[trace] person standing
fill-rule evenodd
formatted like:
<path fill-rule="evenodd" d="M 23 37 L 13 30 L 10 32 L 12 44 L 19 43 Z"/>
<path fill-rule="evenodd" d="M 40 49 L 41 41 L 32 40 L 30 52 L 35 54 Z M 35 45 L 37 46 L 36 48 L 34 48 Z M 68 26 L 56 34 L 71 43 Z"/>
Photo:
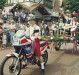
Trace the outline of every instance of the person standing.
<path fill-rule="evenodd" d="M 7 37 L 6 42 L 6 46 L 8 49 L 9 37 L 9 28 L 10 24 L 9 26 L 9 21 L 6 21 L 6 23 L 4 23 L 3 28 L 6 33 L 6 39 Z"/>
<path fill-rule="evenodd" d="M 67 15 L 65 15 L 65 14 L 63 10 L 62 9 L 61 13 L 66 20 L 66 24 L 70 24 L 72 20 L 72 14 L 70 12 L 67 17 Z"/>
<path fill-rule="evenodd" d="M 3 49 L 7 48 L 6 47 L 6 38 L 7 40 L 6 34 L 7 33 L 3 32 Z"/>
<path fill-rule="evenodd" d="M 5 8 L 2 12 L 2 14 L 4 21 L 7 21 L 7 11 L 6 13 Z"/>
<path fill-rule="evenodd" d="M 45 28 L 45 32 L 48 37 L 49 33 L 49 24 L 48 22 Z"/>
<path fill-rule="evenodd" d="M 56 23 L 54 21 L 51 27 L 51 28 L 53 32 L 53 37 L 56 33 L 56 29 L 55 26 L 56 28 Z"/>
<path fill-rule="evenodd" d="M 12 12 L 11 11 L 10 9 L 7 15 L 10 20 L 13 16 Z"/>
<path fill-rule="evenodd" d="M 12 22 L 9 29 L 10 35 L 10 43 L 12 46 L 13 39 L 13 35 L 14 37 L 16 28 L 14 24 L 14 21 L 12 21 Z"/>
<path fill-rule="evenodd" d="M 15 11 L 14 13 L 15 17 L 15 21 L 18 22 L 18 11 Z"/>

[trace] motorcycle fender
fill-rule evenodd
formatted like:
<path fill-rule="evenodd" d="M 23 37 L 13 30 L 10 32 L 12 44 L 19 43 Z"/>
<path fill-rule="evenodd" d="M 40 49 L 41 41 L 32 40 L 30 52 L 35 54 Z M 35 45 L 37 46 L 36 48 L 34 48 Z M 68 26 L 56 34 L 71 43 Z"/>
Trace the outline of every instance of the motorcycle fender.
<path fill-rule="evenodd" d="M 20 55 L 16 53 L 13 53 L 6 55 L 7 57 L 14 56 L 18 58 L 18 55 Z"/>

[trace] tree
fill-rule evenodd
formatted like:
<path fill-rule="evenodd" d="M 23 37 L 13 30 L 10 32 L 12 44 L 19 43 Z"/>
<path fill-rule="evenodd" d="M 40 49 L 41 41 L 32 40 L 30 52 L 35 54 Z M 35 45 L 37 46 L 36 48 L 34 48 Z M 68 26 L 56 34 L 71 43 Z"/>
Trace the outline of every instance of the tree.
<path fill-rule="evenodd" d="M 0 0 L 0 9 L 3 9 L 7 0 Z"/>
<path fill-rule="evenodd" d="M 71 10 L 75 11 L 79 13 L 79 0 L 66 0 L 66 4 L 65 8 Z"/>

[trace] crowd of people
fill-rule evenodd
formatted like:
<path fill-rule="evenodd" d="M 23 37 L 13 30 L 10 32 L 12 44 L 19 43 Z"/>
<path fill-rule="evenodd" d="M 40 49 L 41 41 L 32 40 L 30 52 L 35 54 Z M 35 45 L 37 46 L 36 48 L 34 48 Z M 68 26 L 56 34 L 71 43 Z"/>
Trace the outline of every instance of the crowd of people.
<path fill-rule="evenodd" d="M 11 10 L 7 13 L 5 10 L 1 10 L 0 8 L 0 49 L 4 49 L 10 47 L 8 46 L 12 46 L 12 39 L 15 33 L 19 30 L 28 30 L 26 29 L 30 26 L 29 22 L 29 18 L 31 17 L 35 17 L 35 15 L 31 13 L 27 14 L 26 12 L 25 14 L 23 10 L 19 11 L 14 11 L 16 12 L 12 13 Z M 64 23 L 64 19 L 62 18 L 60 18 L 58 22 L 52 21 L 54 22 L 46 22 L 48 23 L 41 21 L 43 22 L 38 22 L 39 27 L 40 25 L 40 31 L 42 32 L 40 32 L 42 36 L 50 36 L 51 34 L 51 30 L 52 32 L 52 36 L 54 36 L 56 34 L 60 34 L 61 36 L 62 32 L 61 28 L 66 25 L 72 25 L 71 29 L 70 27 L 69 29 L 69 33 L 68 34 L 72 33 L 71 34 L 72 37 L 73 33 L 71 32 L 73 32 L 73 28 L 77 28 L 75 27 L 79 26 L 79 21 L 77 21 L 77 18 L 70 13 L 65 14 L 63 10 L 61 10 L 61 15 L 66 19 L 66 23 Z M 74 35 L 75 37 L 75 34 Z"/>
<path fill-rule="evenodd" d="M 6 12 L 4 9 L 3 12 L 0 8 L 0 49 L 4 49 L 7 48 L 12 45 L 12 39 L 14 35 L 17 30 L 26 30 L 27 26 L 27 22 L 26 24 L 27 20 L 28 22 L 27 17 L 29 19 L 30 16 L 34 16 L 30 13 L 28 17 L 27 14 L 22 11 L 13 12 L 15 13 L 13 14 L 10 9 L 9 12 Z"/>

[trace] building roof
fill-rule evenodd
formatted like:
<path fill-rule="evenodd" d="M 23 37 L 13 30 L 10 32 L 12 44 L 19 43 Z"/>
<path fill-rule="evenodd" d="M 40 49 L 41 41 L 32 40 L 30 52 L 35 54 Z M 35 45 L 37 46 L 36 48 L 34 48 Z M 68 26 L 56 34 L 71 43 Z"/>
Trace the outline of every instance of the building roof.
<path fill-rule="evenodd" d="M 35 9 L 41 4 L 37 3 L 39 4 L 35 4 L 30 7 L 28 6 L 24 3 L 19 3 L 19 4 L 31 12 Z"/>
<path fill-rule="evenodd" d="M 43 15 L 50 15 L 50 13 L 46 10 L 44 6 L 39 3 L 37 4 L 35 4 L 31 6 L 27 6 L 27 4 L 23 3 L 19 3 L 19 7 L 20 6 L 26 9 L 30 12 L 31 12 L 37 8 L 38 11 Z"/>

